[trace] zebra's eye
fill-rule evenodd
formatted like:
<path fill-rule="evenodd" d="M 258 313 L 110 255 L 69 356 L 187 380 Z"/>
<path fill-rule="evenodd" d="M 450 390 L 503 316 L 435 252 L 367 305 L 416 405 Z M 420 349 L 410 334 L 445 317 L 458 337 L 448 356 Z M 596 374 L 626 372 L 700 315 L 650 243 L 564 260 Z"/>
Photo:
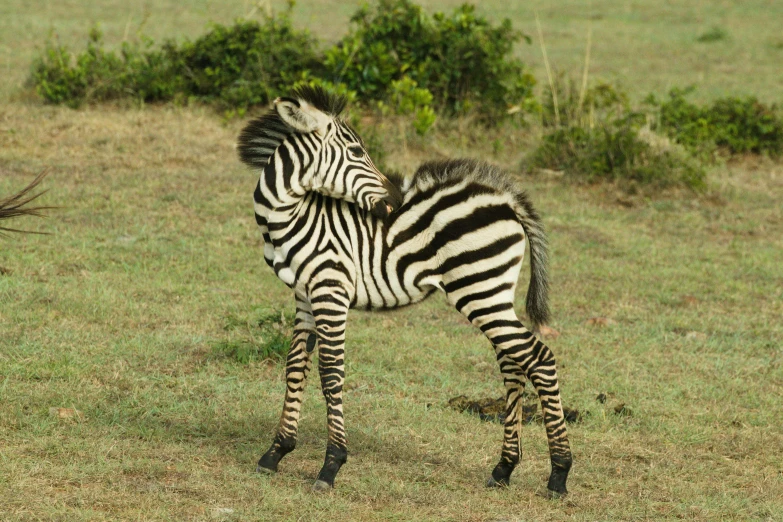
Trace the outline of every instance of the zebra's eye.
<path fill-rule="evenodd" d="M 349 150 L 350 154 L 356 158 L 360 158 L 364 156 L 364 152 L 363 148 L 359 145 L 352 145 L 348 147 L 348 152 Z"/>

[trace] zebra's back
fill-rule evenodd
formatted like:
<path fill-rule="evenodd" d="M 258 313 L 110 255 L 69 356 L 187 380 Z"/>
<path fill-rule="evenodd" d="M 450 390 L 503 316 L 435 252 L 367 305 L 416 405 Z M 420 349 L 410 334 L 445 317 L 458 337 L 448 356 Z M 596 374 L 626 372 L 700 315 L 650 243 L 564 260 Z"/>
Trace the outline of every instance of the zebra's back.
<path fill-rule="evenodd" d="M 404 200 L 398 211 L 384 221 L 350 203 L 311 193 L 301 203 L 294 219 L 278 225 L 270 215 L 270 232 L 277 253 L 273 265 L 281 278 L 293 287 L 302 282 L 312 283 L 313 275 L 327 265 L 334 267 L 332 277 L 343 278 L 354 308 L 376 309 L 400 307 L 420 301 L 438 289 L 457 295 L 472 295 L 498 288 L 513 294 L 524 254 L 526 231 L 520 215 L 527 211 L 518 203 L 522 193 L 515 189 L 499 169 L 480 162 L 462 160 L 449 162 L 424 164 L 402 187 Z"/>

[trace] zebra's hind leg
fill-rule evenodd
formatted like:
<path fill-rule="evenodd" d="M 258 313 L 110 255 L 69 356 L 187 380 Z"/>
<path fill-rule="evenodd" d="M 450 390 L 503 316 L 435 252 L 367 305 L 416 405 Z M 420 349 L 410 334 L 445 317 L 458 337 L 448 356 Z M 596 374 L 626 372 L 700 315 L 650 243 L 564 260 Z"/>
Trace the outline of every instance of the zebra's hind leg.
<path fill-rule="evenodd" d="M 270 447 L 258 462 L 256 472 L 275 473 L 281 459 L 295 448 L 297 440 L 298 424 L 306 379 L 311 367 L 311 355 L 315 348 L 317 343 L 314 320 L 310 311 L 310 305 L 305 301 L 297 298 L 297 311 L 294 328 L 294 332 L 286 363 L 286 390 L 283 409 L 274 439 Z"/>
<path fill-rule="evenodd" d="M 505 487 L 509 485 L 511 474 L 518 463 L 521 456 L 521 405 L 520 401 L 525 384 L 525 378 L 521 371 L 514 365 L 507 364 L 499 358 L 501 372 L 506 390 L 506 405 L 504 425 L 504 439 L 500 459 L 487 482 L 487 487 Z"/>
<path fill-rule="evenodd" d="M 565 421 L 561 403 L 555 359 L 550 349 L 523 326 L 513 311 L 513 304 L 509 303 L 489 306 L 470 306 L 471 310 L 459 309 L 484 333 L 494 346 L 507 390 L 507 412 L 515 414 L 512 419 L 507 418 L 504 433 L 504 441 L 501 459 L 487 485 L 507 485 L 511 473 L 519 458 L 520 416 L 521 412 L 519 401 L 522 391 L 521 378 L 522 374 L 533 384 L 539 397 L 550 451 L 551 471 L 547 487 L 550 499 L 567 494 L 566 483 L 572 460 Z"/>

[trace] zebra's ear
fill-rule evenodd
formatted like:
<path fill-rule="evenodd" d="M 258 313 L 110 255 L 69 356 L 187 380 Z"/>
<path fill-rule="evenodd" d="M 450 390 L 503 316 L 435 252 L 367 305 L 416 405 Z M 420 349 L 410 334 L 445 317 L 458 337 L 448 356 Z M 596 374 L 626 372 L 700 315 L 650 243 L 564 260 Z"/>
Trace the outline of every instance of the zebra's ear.
<path fill-rule="evenodd" d="M 283 121 L 295 130 L 304 133 L 318 132 L 323 134 L 327 126 L 331 121 L 331 117 L 303 100 L 299 100 L 285 97 L 286 98 L 277 98 L 274 102 L 275 109 Z"/>

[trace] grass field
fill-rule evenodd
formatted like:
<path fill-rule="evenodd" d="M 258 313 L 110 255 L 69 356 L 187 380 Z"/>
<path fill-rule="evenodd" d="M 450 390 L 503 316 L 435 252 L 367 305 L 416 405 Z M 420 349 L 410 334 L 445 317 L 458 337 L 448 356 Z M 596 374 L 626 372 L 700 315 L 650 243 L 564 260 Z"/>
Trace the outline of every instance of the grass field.
<path fill-rule="evenodd" d="M 563 334 L 549 343 L 557 356 L 564 403 L 583 412 L 584 421 L 569 426 L 575 461 L 567 500 L 552 502 L 535 495 L 544 489 L 549 466 L 543 426 L 525 426 L 523 457 L 507 491 L 482 487 L 500 451 L 502 428 L 445 406 L 456 395 L 497 397 L 503 389 L 489 344 L 437 295 L 419 306 L 381 314 L 351 312 L 348 329 L 346 419 L 350 453 L 333 493 L 317 497 L 308 490 L 323 460 L 326 413 L 316 379 L 309 384 L 298 446 L 272 478 L 252 473 L 276 426 L 284 388 L 282 365 L 271 362 L 240 363 L 215 352 L 216 344 L 258 335 L 252 324 L 262 315 L 292 307 L 289 293 L 264 264 L 251 206 L 253 175 L 237 162 L 234 143 L 242 121 L 224 121 L 208 108 L 68 109 L 42 106 L 19 92 L 31 57 L 49 27 L 55 27 L 63 41 L 79 43 L 94 20 L 103 23 L 109 41 L 119 41 L 129 20 L 137 25 L 148 11 L 145 31 L 154 36 L 196 36 L 208 20 L 225 21 L 252 10 L 251 3 L 163 2 L 47 3 L 10 1 L 0 6 L 0 58 L 4 59 L 0 107 L 0 197 L 19 189 L 46 167 L 44 203 L 61 206 L 47 219 L 14 223 L 52 235 L 0 238 L 0 520 L 452 520 L 456 521 L 661 520 L 783 520 L 783 205 L 783 165 L 753 157 L 713 168 L 707 194 L 674 193 L 651 199 L 614 192 L 613 187 L 576 187 L 548 177 L 519 175 L 517 165 L 535 136 L 509 133 L 497 144 L 458 124 L 423 141 L 390 144 L 389 164 L 407 171 L 425 157 L 468 155 L 491 159 L 517 174 L 544 217 L 552 248 L 553 326 Z M 592 5 L 536 3 L 506 10 L 518 26 L 535 35 L 530 6 L 539 5 L 551 58 L 571 71 L 580 63 L 589 12 L 593 18 L 593 75 L 620 80 L 639 93 L 698 82 L 708 97 L 746 91 L 774 102 L 780 49 L 778 2 L 663 3 L 595 1 Z M 301 22 L 333 40 L 353 7 L 341 2 L 301 1 L 297 8 Z M 695 39 L 713 26 L 726 27 L 730 40 L 699 44 Z M 540 71 L 536 46 L 519 50 Z M 595 315 L 613 320 L 605 329 L 586 324 Z M 494 1 L 483 7 L 494 16 L 508 4 Z M 326 12 L 337 22 L 325 28 L 318 20 Z M 632 412 L 628 417 L 613 413 L 621 402 Z M 434 8 L 459 2 L 422 2 Z M 610 397 L 605 405 L 594 400 L 602 392 Z"/>

